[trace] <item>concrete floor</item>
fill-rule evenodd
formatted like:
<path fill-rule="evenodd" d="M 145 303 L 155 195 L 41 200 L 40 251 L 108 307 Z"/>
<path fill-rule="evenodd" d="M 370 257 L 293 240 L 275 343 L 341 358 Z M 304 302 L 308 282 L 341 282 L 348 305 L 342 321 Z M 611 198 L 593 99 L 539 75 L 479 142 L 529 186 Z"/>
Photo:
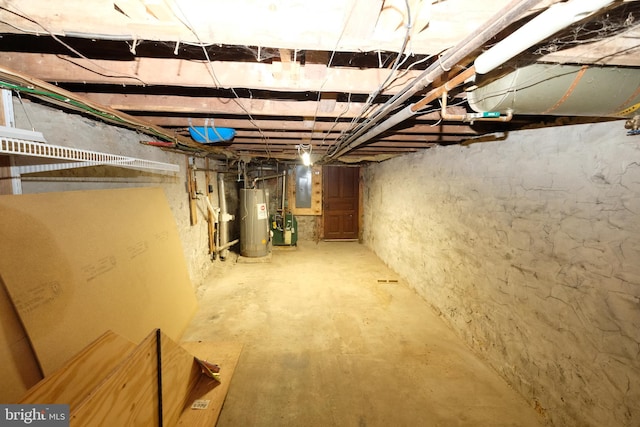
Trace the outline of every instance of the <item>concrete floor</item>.
<path fill-rule="evenodd" d="M 244 347 L 218 423 L 219 427 L 232 426 L 444 426 L 541 426 L 538 414 L 495 373 L 465 346 L 422 299 L 365 247 L 355 242 L 300 242 L 295 250 L 274 249 L 271 263 L 235 263 L 233 259 L 226 260 L 223 274 L 208 279 L 199 292 L 200 307 L 184 336 L 183 340 L 240 341 Z"/>

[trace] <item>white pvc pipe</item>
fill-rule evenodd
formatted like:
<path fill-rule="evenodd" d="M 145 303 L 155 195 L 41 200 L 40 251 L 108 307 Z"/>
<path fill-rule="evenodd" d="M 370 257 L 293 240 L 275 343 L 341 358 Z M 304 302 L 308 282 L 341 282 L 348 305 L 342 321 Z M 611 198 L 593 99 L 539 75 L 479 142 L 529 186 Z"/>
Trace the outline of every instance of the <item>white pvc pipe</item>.
<path fill-rule="evenodd" d="M 219 212 L 220 218 L 218 222 L 219 247 L 225 247 L 229 241 L 229 236 L 228 215 L 225 190 L 224 174 L 218 174 L 218 191 L 220 211 Z M 220 258 L 225 259 L 228 254 L 227 249 L 220 251 Z"/>
<path fill-rule="evenodd" d="M 486 74 L 530 47 L 546 39 L 552 35 L 576 22 L 581 21 L 617 0 L 572 0 L 564 3 L 556 3 L 478 57 L 474 63 L 477 73 Z"/>

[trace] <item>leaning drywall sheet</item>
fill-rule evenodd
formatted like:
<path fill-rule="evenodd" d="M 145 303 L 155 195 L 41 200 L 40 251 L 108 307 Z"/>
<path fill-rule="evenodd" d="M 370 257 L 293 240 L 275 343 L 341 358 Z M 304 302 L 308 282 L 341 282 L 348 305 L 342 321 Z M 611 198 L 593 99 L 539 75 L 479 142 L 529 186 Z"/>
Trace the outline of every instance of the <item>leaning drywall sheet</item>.
<path fill-rule="evenodd" d="M 37 361 L 18 315 L 7 293 L 0 276 L 0 403 L 14 403 L 31 387 L 39 381 L 42 377 Z"/>
<path fill-rule="evenodd" d="M 177 340 L 196 309 L 196 300 L 189 278 L 183 253 L 174 220 L 163 192 L 160 188 L 129 189 L 67 192 L 0 197 L 0 273 L 30 338 L 45 375 L 53 371 L 108 329 L 134 342 L 140 342 L 152 328 L 160 328 L 170 337 Z"/>

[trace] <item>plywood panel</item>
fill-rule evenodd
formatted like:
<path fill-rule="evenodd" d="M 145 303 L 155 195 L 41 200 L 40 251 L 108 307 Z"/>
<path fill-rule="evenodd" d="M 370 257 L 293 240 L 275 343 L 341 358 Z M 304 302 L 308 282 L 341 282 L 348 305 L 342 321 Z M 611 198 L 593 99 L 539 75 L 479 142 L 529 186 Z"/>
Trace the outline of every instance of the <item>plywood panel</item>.
<path fill-rule="evenodd" d="M 224 402 L 233 374 L 238 362 L 242 348 L 242 344 L 234 342 L 185 342 L 180 345 L 199 359 L 220 365 L 220 384 L 211 379 L 202 375 L 192 391 L 185 408 L 178 421 L 178 426 L 215 426 Z M 202 409 L 193 409 L 192 404 L 197 401 L 207 401 L 207 407 Z"/>
<path fill-rule="evenodd" d="M 101 383 L 105 376 L 119 365 L 136 346 L 131 342 L 110 331 L 109 330 L 75 356 L 66 364 L 54 373 L 48 376 L 33 387 L 20 399 L 19 403 L 32 403 L 69 404 L 71 412 Z"/>
<path fill-rule="evenodd" d="M 140 342 L 152 329 L 160 327 L 169 337 L 177 340 L 196 309 L 196 300 L 190 283 L 182 250 L 174 220 L 163 192 L 160 188 L 129 189 L 51 193 L 14 196 L 0 196 L 0 269 L 2 277 L 30 338 L 45 375 L 54 371 L 108 329 L 134 342 Z"/>
<path fill-rule="evenodd" d="M 147 427 L 160 425 L 158 411 L 159 407 L 157 373 L 157 338 L 156 331 L 152 331 L 123 361 L 120 366 L 108 374 L 102 382 L 81 405 L 71 412 L 71 426 L 103 425 L 108 426 L 142 426 Z M 163 425 L 175 425 L 191 389 L 195 384 L 199 376 L 199 370 L 193 356 L 161 332 L 162 395 Z"/>

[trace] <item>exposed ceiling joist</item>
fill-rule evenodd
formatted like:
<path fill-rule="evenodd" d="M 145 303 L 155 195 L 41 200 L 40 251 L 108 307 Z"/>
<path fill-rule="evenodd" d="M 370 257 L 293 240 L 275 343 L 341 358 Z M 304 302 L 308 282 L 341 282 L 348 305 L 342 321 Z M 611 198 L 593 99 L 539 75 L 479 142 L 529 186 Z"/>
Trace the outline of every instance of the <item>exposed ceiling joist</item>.
<path fill-rule="evenodd" d="M 0 62 L 6 66 L 20 72 L 36 72 L 39 79 L 62 83 L 109 84 L 142 86 L 146 85 L 167 86 L 223 88 L 248 88 L 260 90 L 295 92 L 306 91 L 329 92 L 342 92 L 356 94 L 368 94 L 380 86 L 389 76 L 389 70 L 382 68 L 367 69 L 322 67 L 322 73 L 318 71 L 316 63 L 298 67 L 298 73 L 292 73 L 294 66 L 289 61 L 289 71 L 283 72 L 281 63 L 256 63 L 221 61 L 208 62 L 167 58 L 146 58 L 134 57 L 129 60 L 109 60 L 78 58 L 66 55 L 27 53 L 10 53 L 0 52 Z M 401 70 L 394 73 L 393 84 L 382 94 L 393 94 L 419 75 L 420 71 L 408 70 Z"/>
<path fill-rule="evenodd" d="M 56 2 L 0 0 L 0 60 L 7 69 L 35 81 L 42 81 L 107 113 L 120 115 L 135 124 L 179 139 L 188 147 L 213 156 L 244 155 L 252 158 L 295 159 L 297 143 L 311 143 L 316 154 L 333 150 L 341 137 L 352 136 L 340 149 L 339 162 L 377 161 L 437 145 L 496 139 L 513 129 L 571 123 L 577 117 L 516 116 L 508 123 L 484 123 L 465 119 L 473 112 L 466 99 L 465 89 L 472 84 L 474 58 L 522 26 L 526 21 L 560 0 L 328 0 L 319 3 L 302 0 L 110 0 L 66 0 L 63 13 Z M 591 20 L 585 20 L 524 52 L 492 77 L 536 61 L 566 62 L 640 67 L 639 27 L 640 1 L 615 0 Z M 237 137 L 217 146 L 199 144 L 186 135 L 190 125 L 234 128 Z M 448 112 L 459 120 L 442 121 L 440 97 L 429 97 L 407 116 L 397 113 L 417 105 L 427 91 L 440 87 L 448 94 Z M 450 61 L 455 45 L 473 40 L 472 48 Z M 401 117 L 379 128 L 379 116 Z M 361 143 L 360 137 L 373 128 L 382 131 Z M 632 99 L 637 87 L 619 88 Z M 478 39 L 480 27 L 488 30 Z"/>

